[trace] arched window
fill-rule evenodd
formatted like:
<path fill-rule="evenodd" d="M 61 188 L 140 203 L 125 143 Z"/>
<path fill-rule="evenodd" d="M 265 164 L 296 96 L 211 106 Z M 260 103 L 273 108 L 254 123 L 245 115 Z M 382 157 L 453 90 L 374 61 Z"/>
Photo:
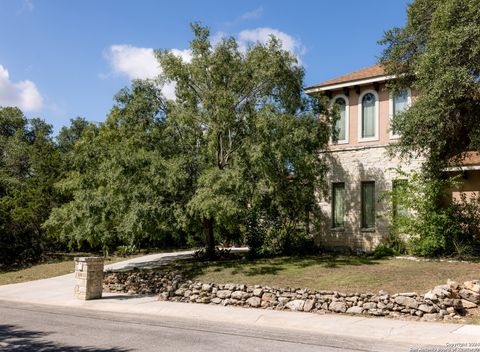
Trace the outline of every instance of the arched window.
<path fill-rule="evenodd" d="M 342 98 L 338 98 L 335 102 L 338 108 L 339 113 L 339 117 L 337 121 L 336 122 L 336 128 L 337 136 L 338 140 L 345 140 L 345 136 L 346 113 L 346 103 L 344 99 Z"/>
<path fill-rule="evenodd" d="M 337 108 L 339 114 L 338 118 L 335 123 L 336 139 L 334 142 L 341 144 L 348 143 L 348 130 L 349 126 L 348 122 L 349 118 L 348 107 L 348 98 L 343 95 L 339 95 L 333 98 L 333 102 Z"/>
<path fill-rule="evenodd" d="M 379 106 L 377 93 L 374 91 L 365 91 L 359 98 L 359 140 L 361 141 L 378 140 L 378 112 Z"/>
<path fill-rule="evenodd" d="M 390 118 L 392 123 L 394 116 L 408 109 L 411 103 L 411 94 L 410 89 L 406 89 L 399 92 L 395 95 L 390 95 Z M 397 131 L 393 130 L 393 125 L 390 130 L 390 138 L 398 138 L 400 137 Z"/>
<path fill-rule="evenodd" d="M 409 94 L 408 90 L 402 90 L 393 97 L 393 115 L 394 115 L 401 112 L 406 110 L 408 108 L 409 102 Z"/>
<path fill-rule="evenodd" d="M 372 93 L 368 93 L 363 96 L 362 103 L 362 138 L 375 137 L 375 107 L 376 101 L 375 97 Z"/>

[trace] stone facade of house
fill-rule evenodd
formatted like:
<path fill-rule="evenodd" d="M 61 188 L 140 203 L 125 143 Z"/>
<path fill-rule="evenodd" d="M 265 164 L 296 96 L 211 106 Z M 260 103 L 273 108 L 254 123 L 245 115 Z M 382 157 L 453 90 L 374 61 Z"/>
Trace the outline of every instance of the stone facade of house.
<path fill-rule="evenodd" d="M 376 146 L 363 147 L 359 146 L 327 151 L 323 156 L 327 161 L 330 167 L 327 179 L 330 186 L 328 194 L 320 199 L 321 215 L 321 230 L 316 236 L 316 241 L 320 246 L 338 250 L 371 251 L 388 236 L 392 207 L 390 200 L 385 196 L 385 192 L 391 190 L 394 181 L 403 177 L 398 171 L 398 167 L 406 173 L 421 168 L 421 159 L 401 160 L 397 157 L 390 156 L 386 146 Z M 361 188 L 362 182 L 373 182 L 375 187 L 375 228 L 362 229 L 361 214 Z M 345 188 L 345 218 L 343 227 L 334 228 L 332 220 L 332 184 L 343 183 Z"/>
<path fill-rule="evenodd" d="M 326 159 L 330 169 L 328 176 L 328 193 L 319 199 L 321 208 L 320 229 L 315 236 L 316 242 L 323 247 L 336 250 L 371 251 L 389 235 L 389 215 L 393 207 L 385 197 L 385 192 L 392 189 L 394 181 L 403 177 L 396 171 L 400 167 L 404 173 L 421 168 L 422 160 L 401 160 L 397 157 L 389 155 L 387 147 L 401 138 L 392 131 L 391 122 L 393 115 L 409 106 L 413 97 L 411 89 L 393 97 L 386 84 L 391 77 L 387 77 L 379 64 L 308 88 L 306 92 L 311 95 L 324 94 L 330 98 L 332 106 L 336 103 L 340 113 L 340 118 L 337 122 L 338 138 L 330 143 L 328 150 L 322 151 L 322 157 Z"/>

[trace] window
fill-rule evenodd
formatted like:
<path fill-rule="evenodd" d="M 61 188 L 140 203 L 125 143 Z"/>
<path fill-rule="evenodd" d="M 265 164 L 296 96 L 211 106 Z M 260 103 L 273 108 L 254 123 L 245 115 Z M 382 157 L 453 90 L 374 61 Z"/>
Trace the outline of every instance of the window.
<path fill-rule="evenodd" d="M 391 121 L 395 115 L 404 111 L 407 110 L 410 105 L 411 97 L 410 90 L 406 89 L 401 91 L 395 95 L 390 99 L 390 115 Z M 399 136 L 397 132 L 392 128 L 390 134 L 392 138 L 398 138 Z"/>
<path fill-rule="evenodd" d="M 332 188 L 332 228 L 344 228 L 345 208 L 345 183 L 333 183 Z"/>
<path fill-rule="evenodd" d="M 346 103 L 344 99 L 342 98 L 338 98 L 335 102 L 335 103 L 338 107 L 339 111 L 339 118 L 336 122 L 336 126 L 335 127 L 338 134 L 337 136 L 339 141 L 345 140 L 345 128 L 346 107 Z"/>
<path fill-rule="evenodd" d="M 372 90 L 369 90 L 360 95 L 359 100 L 359 128 L 358 132 L 359 141 L 369 141 L 378 140 L 378 108 L 379 110 L 378 96 L 376 92 Z"/>
<path fill-rule="evenodd" d="M 362 138 L 375 137 L 375 97 L 372 93 L 368 93 L 363 96 L 362 102 Z"/>
<path fill-rule="evenodd" d="M 345 95 L 341 94 L 333 98 L 333 104 L 335 104 L 338 110 L 339 114 L 338 119 L 335 124 L 336 140 L 331 141 L 338 144 L 343 144 L 348 143 L 349 137 L 348 128 L 349 130 L 349 104 L 348 99 Z"/>
<path fill-rule="evenodd" d="M 375 227 L 375 183 L 371 181 L 367 182 L 361 182 L 361 225 L 363 229 L 371 229 Z"/>

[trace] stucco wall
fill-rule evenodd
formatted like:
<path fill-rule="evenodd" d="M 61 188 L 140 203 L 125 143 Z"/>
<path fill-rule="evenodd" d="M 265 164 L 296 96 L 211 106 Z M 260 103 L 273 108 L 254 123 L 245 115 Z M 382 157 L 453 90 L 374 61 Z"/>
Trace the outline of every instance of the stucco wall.
<path fill-rule="evenodd" d="M 453 200 L 460 201 L 462 200 L 462 193 L 467 197 L 467 201 L 473 198 L 478 198 L 480 195 L 480 170 L 471 170 L 467 171 L 461 173 L 461 178 L 459 179 L 460 183 L 455 189 L 451 190 Z"/>
<path fill-rule="evenodd" d="M 390 93 L 384 82 L 380 82 L 377 91 L 379 102 L 379 115 L 378 140 L 372 141 L 359 141 L 358 135 L 360 126 L 359 125 L 359 99 L 362 94 L 375 88 L 373 84 L 362 85 L 359 91 L 359 95 L 352 86 L 348 91 L 348 111 L 349 115 L 348 130 L 349 138 L 348 143 L 340 144 L 337 145 L 333 144 L 330 146 L 332 150 L 341 149 L 354 146 L 363 147 L 377 145 L 383 145 L 394 142 L 398 139 L 390 136 L 390 130 L 391 119 L 390 112 Z M 338 96 L 345 95 L 344 90 L 339 89 L 331 92 L 332 101 Z M 411 91 L 411 99 L 414 100 L 416 95 L 416 91 Z"/>
<path fill-rule="evenodd" d="M 320 196 L 321 218 L 320 232 L 315 236 L 317 244 L 333 249 L 348 249 L 364 251 L 373 250 L 388 234 L 389 228 L 387 200 L 381 198 L 386 190 L 391 190 L 393 180 L 401 178 L 396 170 L 400 165 L 403 171 L 408 172 L 414 169 L 419 169 L 421 165 L 421 159 L 409 161 L 386 155 L 386 146 L 370 146 L 368 147 L 345 147 L 341 150 L 331 150 L 322 154 L 330 166 L 330 170 L 327 178 L 329 182 L 329 191 L 326 197 Z M 376 215 L 376 224 L 375 231 L 361 231 L 361 181 L 375 181 Z M 345 225 L 342 230 L 332 229 L 331 208 L 331 186 L 332 182 L 345 182 Z"/>

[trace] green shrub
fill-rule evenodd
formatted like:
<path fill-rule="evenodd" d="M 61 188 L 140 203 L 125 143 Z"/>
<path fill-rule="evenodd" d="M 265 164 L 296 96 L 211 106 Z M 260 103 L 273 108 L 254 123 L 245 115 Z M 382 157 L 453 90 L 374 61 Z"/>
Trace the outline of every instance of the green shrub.
<path fill-rule="evenodd" d="M 407 238 L 406 249 L 411 254 L 428 257 L 449 255 L 463 257 L 475 254 L 480 245 L 480 198 L 468 198 L 463 193 L 460 200 L 450 200 L 451 195 L 446 192 L 458 185 L 458 178 L 434 179 L 419 173 L 412 173 L 402 187 L 394 188 L 388 195 L 392 203 L 391 218 L 391 237 L 395 246 L 402 247 L 400 238 Z M 400 215 L 398 211 L 399 206 L 403 209 L 408 209 Z"/>
<path fill-rule="evenodd" d="M 137 251 L 137 249 L 135 245 L 123 245 L 117 247 L 116 253 L 120 256 L 126 257 L 126 256 L 135 254 Z"/>
<path fill-rule="evenodd" d="M 271 230 L 266 233 L 263 244 L 259 251 L 262 256 L 291 255 L 300 255 L 313 254 L 318 251 L 318 247 L 315 244 L 312 236 L 306 233 L 305 229 L 299 228 L 288 231 L 284 229 L 276 230 Z"/>
<path fill-rule="evenodd" d="M 380 259 L 382 258 L 395 256 L 399 254 L 396 250 L 384 244 L 381 244 L 377 246 L 373 252 L 372 255 L 375 259 Z"/>

